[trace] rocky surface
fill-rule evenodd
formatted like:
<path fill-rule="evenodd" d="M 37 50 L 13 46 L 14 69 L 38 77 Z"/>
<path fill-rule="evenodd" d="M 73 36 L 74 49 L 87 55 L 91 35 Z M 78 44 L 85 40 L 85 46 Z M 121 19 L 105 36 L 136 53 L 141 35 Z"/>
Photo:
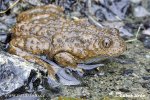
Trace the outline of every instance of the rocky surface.
<path fill-rule="evenodd" d="M 0 51 L 0 99 L 9 98 L 16 98 L 17 96 L 21 98 L 22 99 L 26 97 L 28 96 L 26 95 L 33 95 L 37 94 L 34 92 L 40 92 L 40 94 L 44 96 L 46 94 L 42 92 L 44 91 L 48 91 L 46 92 L 54 91 L 54 92 L 56 96 L 57 93 L 59 93 L 59 89 L 59 84 L 52 81 L 51 80 L 50 78 L 44 78 L 42 74 L 43 72 L 44 74 L 46 70 L 41 67 L 41 66 L 31 63 L 27 61 L 22 58 L 18 57 L 14 55 L 9 54 L 3 51 Z M 34 99 L 39 97 L 35 96 L 34 95 Z M 50 92 L 49 97 L 49 98 L 51 97 Z M 48 88 L 46 89 L 45 87 L 47 86 Z M 23 94 L 24 94 L 24 96 L 20 96 Z M 58 92 L 56 92 L 55 91 L 58 91 Z"/>
<path fill-rule="evenodd" d="M 0 67 L 1 65 L 0 72 L 0 96 L 2 96 L 8 94 L 17 89 L 21 87 L 27 82 L 29 77 L 32 70 L 36 70 L 34 66 L 34 64 L 32 64 L 16 56 L 13 56 L 2 51 L 0 51 Z"/>

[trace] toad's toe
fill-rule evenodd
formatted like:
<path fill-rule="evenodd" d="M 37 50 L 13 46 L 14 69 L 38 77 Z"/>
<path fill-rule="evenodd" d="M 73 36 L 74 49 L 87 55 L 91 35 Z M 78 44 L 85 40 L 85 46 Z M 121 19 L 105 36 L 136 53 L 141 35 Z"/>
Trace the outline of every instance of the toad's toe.
<path fill-rule="evenodd" d="M 65 68 L 61 68 L 63 69 L 60 69 L 57 73 L 58 78 L 60 82 L 64 85 L 78 85 L 82 83 L 73 76 L 69 74 L 68 75 Z"/>

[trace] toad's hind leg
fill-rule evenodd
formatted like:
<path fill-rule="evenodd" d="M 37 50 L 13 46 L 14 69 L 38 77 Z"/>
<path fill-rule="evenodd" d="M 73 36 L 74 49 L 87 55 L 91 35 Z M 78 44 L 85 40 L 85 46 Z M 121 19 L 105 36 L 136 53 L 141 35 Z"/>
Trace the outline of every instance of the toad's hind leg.
<path fill-rule="evenodd" d="M 19 48 L 16 47 L 11 45 L 8 51 L 8 52 L 22 57 L 27 60 L 31 62 L 36 63 L 42 66 L 46 69 L 47 69 L 48 73 L 48 74 L 51 78 L 52 80 L 56 81 L 55 76 L 55 75 L 57 71 L 58 70 L 54 69 L 56 67 L 45 62 L 41 59 L 38 57 L 34 55 L 24 51 Z"/>
<path fill-rule="evenodd" d="M 14 54 L 15 54 L 22 57 L 31 62 L 36 63 L 42 66 L 47 69 L 49 77 L 50 76 L 51 76 L 50 79 L 54 80 L 52 81 L 57 81 L 55 78 L 56 73 L 60 81 L 63 85 L 76 85 L 80 84 L 80 81 L 79 81 L 75 78 L 73 76 L 69 75 L 66 73 L 64 68 L 61 68 L 55 64 L 51 62 L 47 61 L 45 62 L 41 59 L 35 55 L 33 55 L 34 53 L 33 51 L 32 54 L 22 50 L 23 49 L 18 48 L 18 45 L 17 47 L 13 45 L 19 44 L 17 43 L 22 43 L 17 41 L 16 43 L 16 39 L 13 39 L 10 43 L 9 51 L 7 52 Z M 15 43 L 12 42 L 15 41 Z M 49 63 L 46 63 L 47 62 Z"/>

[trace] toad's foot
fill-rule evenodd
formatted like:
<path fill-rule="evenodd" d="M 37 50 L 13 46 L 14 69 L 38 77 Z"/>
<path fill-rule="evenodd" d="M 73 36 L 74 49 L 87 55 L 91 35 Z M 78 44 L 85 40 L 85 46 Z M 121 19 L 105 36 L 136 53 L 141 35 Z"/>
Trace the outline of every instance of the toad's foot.
<path fill-rule="evenodd" d="M 67 74 L 66 70 L 67 72 L 66 68 L 61 68 L 57 73 L 57 75 L 59 79 L 60 82 L 64 85 L 77 85 L 81 84 L 81 82 L 75 78 L 75 77 L 70 74 Z M 70 73 L 70 72 L 69 71 L 69 73 Z"/>
<path fill-rule="evenodd" d="M 105 65 L 103 64 L 97 64 L 91 65 L 83 64 L 79 64 L 78 63 L 77 68 L 86 70 L 90 70 L 96 68 L 103 66 Z"/>
<path fill-rule="evenodd" d="M 85 70 L 92 70 L 92 69 L 104 66 L 104 64 L 98 64 L 90 65 L 82 64 L 78 64 L 77 68 L 68 67 L 65 69 L 64 67 L 64 69 L 59 71 L 60 74 L 61 72 L 61 76 L 58 76 L 62 78 L 61 81 L 65 83 L 62 84 L 71 85 L 76 85 L 81 84 L 80 81 L 77 80 L 74 76 L 73 74 L 71 77 L 70 73 L 71 75 L 74 71 L 75 72 L 75 76 L 79 75 L 80 77 L 78 78 L 83 77 L 84 72 L 82 71 Z"/>
<path fill-rule="evenodd" d="M 15 54 L 33 63 L 39 64 L 40 65 L 45 69 L 47 69 L 48 75 L 51 76 L 52 80 L 56 81 L 55 77 L 55 73 L 56 73 L 54 69 L 53 70 L 54 66 L 49 64 L 45 62 L 35 54 L 33 53 L 35 53 L 34 50 L 32 50 L 29 52 L 28 52 L 21 48 L 18 48 L 18 44 L 20 47 L 20 45 L 24 45 L 24 44 L 23 42 L 22 44 L 18 38 L 19 41 L 18 41 L 15 43 L 16 40 L 14 38 L 10 43 L 9 51 L 10 53 Z"/>
<path fill-rule="evenodd" d="M 66 68 L 61 68 L 60 66 L 53 62 L 49 60 L 45 59 L 42 59 L 45 61 L 51 65 L 52 65 L 55 72 L 56 72 L 56 76 L 57 76 L 61 84 L 62 83 L 64 85 L 79 85 L 80 83 L 80 81 L 75 78 L 75 77 L 71 75 L 73 73 Z"/>
<path fill-rule="evenodd" d="M 78 63 L 77 68 L 67 67 L 67 69 L 69 73 L 74 72 L 81 77 L 83 77 L 84 73 L 83 69 L 84 70 L 90 70 L 100 67 L 104 66 L 104 64 L 96 64 L 92 65 L 84 64 L 79 64 Z"/>

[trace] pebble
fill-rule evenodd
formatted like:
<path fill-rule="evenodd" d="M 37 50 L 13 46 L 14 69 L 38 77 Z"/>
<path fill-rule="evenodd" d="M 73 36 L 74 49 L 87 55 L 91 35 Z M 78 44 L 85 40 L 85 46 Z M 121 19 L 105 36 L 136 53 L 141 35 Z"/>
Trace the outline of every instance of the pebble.
<path fill-rule="evenodd" d="M 130 92 L 130 90 L 123 88 L 118 89 L 122 92 Z"/>
<path fill-rule="evenodd" d="M 110 9 L 112 9 L 110 10 L 114 13 L 112 13 L 109 11 L 105 9 L 104 11 L 103 9 L 103 12 L 107 20 L 111 20 L 112 21 L 118 19 L 116 20 L 120 19 L 124 19 L 125 18 L 125 14 L 126 14 L 128 7 L 129 9 L 129 3 L 130 5 L 129 0 L 124 0 L 114 1 L 110 1 L 106 0 L 104 3 L 104 7 L 105 6 Z M 116 16 L 120 17 L 118 18 L 114 17 Z"/>
<path fill-rule="evenodd" d="M 104 76 L 105 74 L 105 72 L 102 72 L 98 73 L 98 76 Z"/>
<path fill-rule="evenodd" d="M 8 8 L 8 4 L 7 4 L 9 0 L 1 0 L 0 3 L 0 11 L 3 11 L 7 9 Z"/>
<path fill-rule="evenodd" d="M 150 72 L 150 69 L 146 69 L 147 72 Z"/>
<path fill-rule="evenodd" d="M 105 15 L 103 14 L 101 9 L 99 9 L 95 11 L 95 15 L 99 22 L 100 20 L 100 22 L 106 20 Z"/>
<path fill-rule="evenodd" d="M 139 39 L 139 40 L 143 42 L 144 46 L 145 47 L 150 49 L 150 35 L 148 35 L 142 34 Z"/>
<path fill-rule="evenodd" d="M 148 88 L 146 89 L 150 90 L 150 82 L 146 82 L 141 84 L 143 88 Z"/>
<path fill-rule="evenodd" d="M 127 69 L 123 71 L 123 75 L 125 76 L 126 75 L 131 75 L 133 73 L 133 69 Z"/>
<path fill-rule="evenodd" d="M 8 37 L 7 33 L 3 32 L 0 32 L 0 42 L 5 43 L 7 42 L 7 37 Z"/>
<path fill-rule="evenodd" d="M 129 30 L 127 29 L 129 28 L 121 27 L 119 28 L 120 34 L 122 37 L 132 37 L 133 35 L 131 31 Z"/>
<path fill-rule="evenodd" d="M 24 0 L 24 2 L 28 2 L 29 4 L 37 6 L 41 6 L 45 4 L 41 3 L 41 0 Z"/>
<path fill-rule="evenodd" d="M 146 55 L 144 56 L 148 59 L 150 59 L 150 55 Z"/>
<path fill-rule="evenodd" d="M 150 37 L 150 28 L 149 28 L 145 30 L 143 30 L 142 34 L 149 35 Z"/>
<path fill-rule="evenodd" d="M 142 78 L 145 80 L 150 80 L 150 76 L 143 76 Z"/>
<path fill-rule="evenodd" d="M 3 18 L 2 19 L 5 24 L 9 26 L 12 25 L 14 25 L 16 23 L 16 19 L 15 19 L 14 15 L 9 15 L 11 16 L 3 16 Z"/>
<path fill-rule="evenodd" d="M 47 4 L 49 4 L 53 1 L 49 0 L 42 0 L 41 2 Z"/>
<path fill-rule="evenodd" d="M 150 37 L 148 40 L 147 38 L 144 42 L 144 45 L 145 47 L 150 49 Z"/>
<path fill-rule="evenodd" d="M 133 13 L 135 17 L 140 17 L 149 16 L 150 15 L 150 11 L 149 13 L 144 7 L 140 6 L 136 7 L 135 6 Z"/>
<path fill-rule="evenodd" d="M 7 26 L 5 24 L 1 23 L 0 24 L 0 30 L 7 30 Z"/>
<path fill-rule="evenodd" d="M 133 3 L 136 3 L 137 4 L 141 2 L 141 0 L 129 0 Z"/>

